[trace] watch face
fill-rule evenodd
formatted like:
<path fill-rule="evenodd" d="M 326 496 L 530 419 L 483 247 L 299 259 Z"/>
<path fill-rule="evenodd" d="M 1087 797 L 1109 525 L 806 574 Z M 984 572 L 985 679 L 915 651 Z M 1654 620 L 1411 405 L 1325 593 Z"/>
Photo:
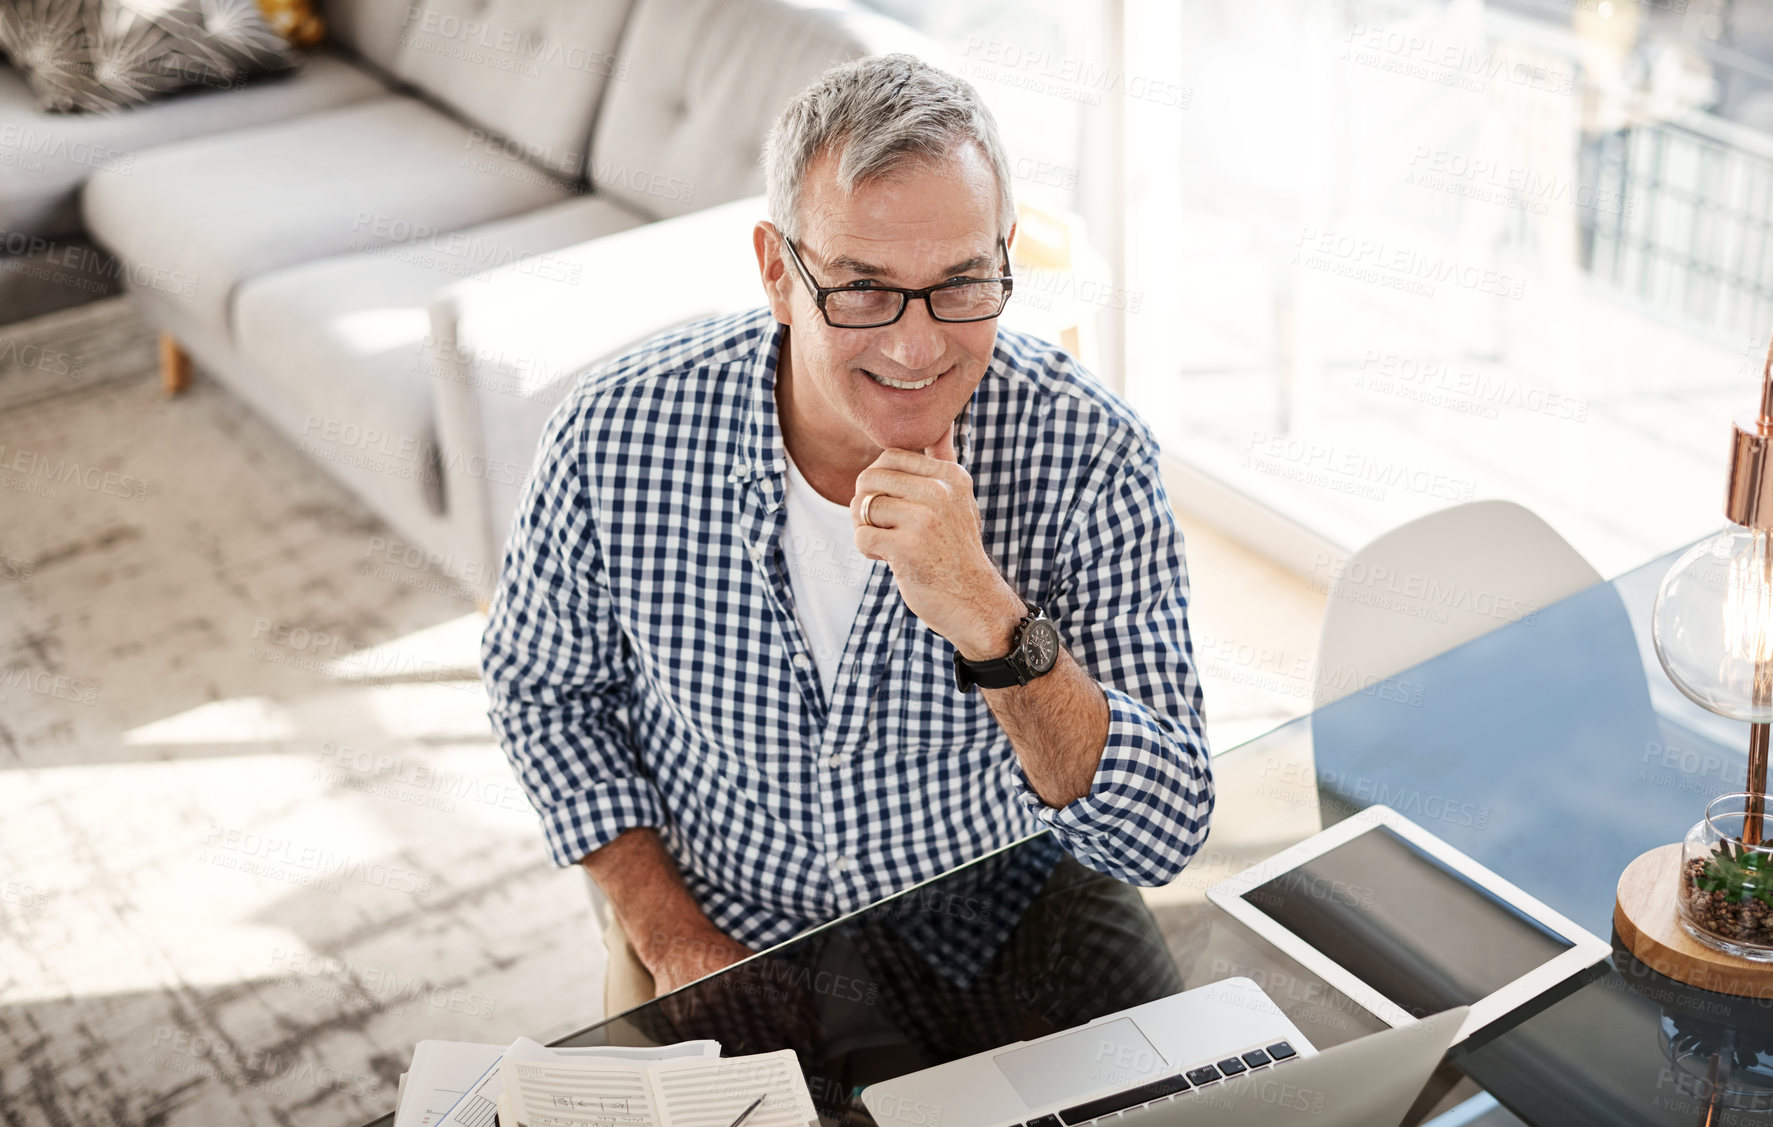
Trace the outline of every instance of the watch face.
<path fill-rule="evenodd" d="M 1021 651 L 1031 672 L 1041 674 L 1050 671 L 1056 661 L 1060 643 L 1056 628 L 1048 621 L 1041 619 L 1029 623 L 1022 634 Z"/>

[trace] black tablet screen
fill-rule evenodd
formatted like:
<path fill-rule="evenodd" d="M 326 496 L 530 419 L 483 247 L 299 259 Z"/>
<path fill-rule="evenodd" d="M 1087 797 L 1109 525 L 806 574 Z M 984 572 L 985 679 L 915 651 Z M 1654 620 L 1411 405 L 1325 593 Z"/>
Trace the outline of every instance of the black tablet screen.
<path fill-rule="evenodd" d="M 1475 1002 L 1573 947 L 1573 943 L 1383 826 L 1378 826 L 1248 892 L 1245 899 L 1416 1018 Z"/>

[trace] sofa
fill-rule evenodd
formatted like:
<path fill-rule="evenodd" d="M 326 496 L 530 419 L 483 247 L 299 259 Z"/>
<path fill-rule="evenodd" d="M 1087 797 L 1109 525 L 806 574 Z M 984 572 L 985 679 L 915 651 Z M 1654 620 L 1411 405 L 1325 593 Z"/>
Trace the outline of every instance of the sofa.
<path fill-rule="evenodd" d="M 297 82 L 330 68 L 349 73 L 346 96 L 327 106 L 134 150 L 128 166 L 92 168 L 78 197 L 83 233 L 118 262 L 117 276 L 144 317 L 161 333 L 169 381 L 190 359 L 254 408 L 387 521 L 397 539 L 387 550 L 432 564 L 481 595 L 494 584 L 504 541 L 545 420 L 583 370 L 658 332 L 698 317 L 762 304 L 749 244 L 751 227 L 764 213 L 758 156 L 766 130 L 785 101 L 828 65 L 869 52 L 928 49 L 906 27 L 843 3 L 767 0 L 336 0 L 324 6 L 332 45 Z M 219 100 L 251 94 L 246 88 L 203 96 Z"/>
<path fill-rule="evenodd" d="M 81 226 L 79 191 L 91 176 L 104 170 L 129 175 L 140 151 L 162 144 L 260 126 L 338 107 L 387 93 L 385 84 L 341 50 L 331 47 L 312 53 L 298 72 L 266 77 L 234 88 L 193 90 L 120 114 L 49 113 L 38 109 L 23 76 L 13 67 L 0 62 L 0 324 L 26 319 L 116 292 L 121 288 L 119 264 L 92 244 Z"/>

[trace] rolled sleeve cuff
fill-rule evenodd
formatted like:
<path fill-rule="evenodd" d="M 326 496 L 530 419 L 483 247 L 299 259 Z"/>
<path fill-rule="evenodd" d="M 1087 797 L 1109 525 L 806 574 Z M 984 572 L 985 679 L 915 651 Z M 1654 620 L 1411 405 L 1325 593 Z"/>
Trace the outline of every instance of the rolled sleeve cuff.
<path fill-rule="evenodd" d="M 1070 853 L 1088 867 L 1137 885 L 1157 886 L 1175 879 L 1206 838 L 1213 799 L 1211 768 L 1203 738 L 1182 739 L 1166 731 L 1145 707 L 1125 693 L 1103 685 L 1110 712 L 1108 736 L 1088 794 L 1062 807 L 1048 806 L 1032 788 L 1018 766 L 1018 800 L 1062 839 Z"/>
<path fill-rule="evenodd" d="M 598 784 L 540 811 L 549 851 L 555 864 L 563 868 L 575 865 L 585 856 L 607 844 L 628 829 L 640 826 L 664 826 L 663 806 L 651 783 L 642 778 L 625 778 Z"/>

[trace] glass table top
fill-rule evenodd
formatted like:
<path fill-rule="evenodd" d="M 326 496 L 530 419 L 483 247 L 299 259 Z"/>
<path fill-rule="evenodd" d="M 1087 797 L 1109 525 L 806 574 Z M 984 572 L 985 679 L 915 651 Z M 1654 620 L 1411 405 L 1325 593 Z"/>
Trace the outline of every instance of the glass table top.
<path fill-rule="evenodd" d="M 1681 838 L 1712 796 L 1743 787 L 1747 729 L 1691 705 L 1664 677 L 1649 644 L 1649 608 L 1672 555 L 1570 597 L 1216 757 L 1217 802 L 1208 843 L 1173 884 L 1138 890 L 1078 865 L 1046 834 L 1030 838 L 556 1043 L 643 1045 L 715 1037 L 729 1056 L 794 1048 L 825 1124 L 872 1124 L 857 1094 L 866 1085 L 1233 976 L 1253 978 L 1320 1050 L 1384 1028 L 1384 1024 L 1206 900 L 1209 887 L 1371 804 L 1387 804 L 1602 938 L 1609 937 L 1618 874 L 1641 852 Z M 1773 999 L 1740 999 L 1686 987 L 1645 968 L 1616 942 L 1612 960 L 1455 1050 L 1449 1062 L 1524 1122 L 1550 1127 L 1773 1120 Z M 1706 1119 L 1712 1068 L 1723 1118 Z"/>

